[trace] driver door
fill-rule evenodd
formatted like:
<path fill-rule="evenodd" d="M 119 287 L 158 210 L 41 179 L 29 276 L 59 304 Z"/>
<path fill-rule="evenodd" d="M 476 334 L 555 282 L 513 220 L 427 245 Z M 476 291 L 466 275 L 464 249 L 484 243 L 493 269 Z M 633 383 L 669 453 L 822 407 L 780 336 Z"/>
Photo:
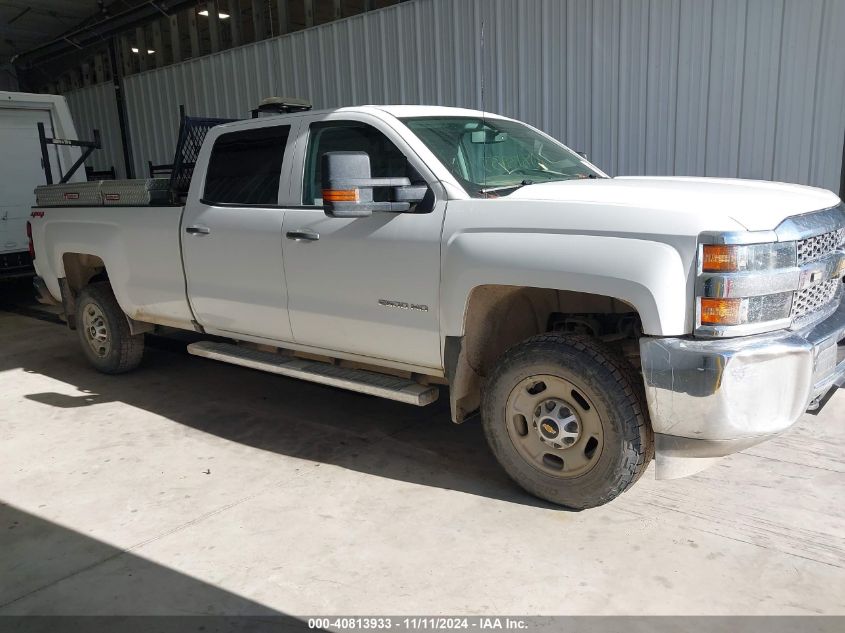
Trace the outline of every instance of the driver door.
<path fill-rule="evenodd" d="M 381 120 L 365 114 L 334 114 L 304 118 L 300 131 L 295 165 L 302 165 L 301 173 L 292 177 L 291 199 L 298 206 L 286 209 L 283 226 L 285 267 L 291 328 L 296 343 L 324 350 L 343 352 L 422 367 L 441 369 L 439 326 L 440 241 L 446 203 L 442 195 L 431 194 L 427 205 L 421 204 L 410 212 L 377 212 L 361 218 L 333 218 L 325 216 L 320 195 L 322 154 L 333 151 L 365 151 L 370 155 L 373 177 L 396 177 L 407 176 L 432 186 L 440 186 L 402 140 L 401 136 Z"/>

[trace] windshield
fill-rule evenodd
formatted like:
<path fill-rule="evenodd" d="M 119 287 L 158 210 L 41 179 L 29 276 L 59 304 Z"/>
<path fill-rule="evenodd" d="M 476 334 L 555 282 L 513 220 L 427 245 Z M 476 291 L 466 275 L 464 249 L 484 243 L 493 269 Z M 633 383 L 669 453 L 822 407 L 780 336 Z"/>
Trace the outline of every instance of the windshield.
<path fill-rule="evenodd" d="M 558 142 L 518 122 L 499 119 L 483 119 L 479 117 L 441 117 L 402 118 L 402 120 L 452 173 L 473 197 L 485 197 L 505 195 L 523 185 L 553 181 L 604 177 L 601 173 L 591 168 L 581 157 Z"/>

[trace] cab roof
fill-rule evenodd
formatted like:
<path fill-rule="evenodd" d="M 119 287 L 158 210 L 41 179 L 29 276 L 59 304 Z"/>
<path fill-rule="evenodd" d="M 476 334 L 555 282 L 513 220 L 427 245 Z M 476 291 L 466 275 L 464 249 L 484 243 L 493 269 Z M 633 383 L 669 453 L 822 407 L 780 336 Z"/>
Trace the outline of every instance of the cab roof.
<path fill-rule="evenodd" d="M 418 105 L 376 105 L 372 106 L 363 106 L 363 107 L 380 109 L 398 118 L 407 118 L 429 116 L 454 116 L 475 117 L 498 118 L 505 118 L 497 114 L 478 110 L 462 108 L 442 106 Z"/>
<path fill-rule="evenodd" d="M 471 109 L 442 106 L 420 105 L 361 105 L 305 111 L 264 116 L 257 119 L 244 119 L 224 124 L 217 127 L 234 128 L 246 126 L 257 121 L 266 121 L 271 118 L 276 119 L 281 119 L 315 115 L 323 115 L 335 113 L 368 113 L 377 115 L 384 113 L 397 118 L 409 118 L 429 116 L 447 116 L 484 117 L 492 119 L 502 119 L 507 118 L 494 113 Z"/>

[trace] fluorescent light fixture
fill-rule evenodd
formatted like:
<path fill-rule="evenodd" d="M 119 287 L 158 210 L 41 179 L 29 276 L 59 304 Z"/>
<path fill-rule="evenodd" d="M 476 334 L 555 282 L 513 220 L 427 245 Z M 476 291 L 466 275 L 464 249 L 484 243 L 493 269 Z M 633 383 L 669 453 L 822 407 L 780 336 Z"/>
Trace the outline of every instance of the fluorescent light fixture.
<path fill-rule="evenodd" d="M 230 15 L 226 13 L 218 12 L 218 18 L 221 19 L 227 19 L 231 16 Z M 198 15 L 205 17 L 209 16 L 209 11 L 205 9 L 198 12 Z"/>
<path fill-rule="evenodd" d="M 131 47 L 131 49 L 130 49 L 132 53 L 138 54 L 140 53 L 139 48 L 135 47 Z M 147 54 L 151 54 L 150 55 L 155 53 L 155 49 L 147 49 Z"/>
<path fill-rule="evenodd" d="M 147 52 L 149 54 L 154 54 L 155 52 L 156 51 L 152 49 L 148 49 Z"/>
<path fill-rule="evenodd" d="M 136 47 L 132 47 L 131 50 L 131 52 L 136 53 L 136 54 L 139 53 L 139 49 Z"/>

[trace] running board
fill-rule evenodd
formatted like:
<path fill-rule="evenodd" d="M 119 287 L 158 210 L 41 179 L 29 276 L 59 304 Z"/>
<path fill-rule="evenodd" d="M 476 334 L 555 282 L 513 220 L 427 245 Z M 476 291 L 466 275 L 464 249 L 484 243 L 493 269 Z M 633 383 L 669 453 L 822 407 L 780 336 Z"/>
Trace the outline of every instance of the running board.
<path fill-rule="evenodd" d="M 323 362 L 313 361 L 291 356 L 261 351 L 232 344 L 204 341 L 188 344 L 187 350 L 190 354 L 245 367 L 384 398 L 418 406 L 424 406 L 437 400 L 440 391 L 436 386 L 424 385 L 408 379 L 360 369 L 347 368 Z"/>

